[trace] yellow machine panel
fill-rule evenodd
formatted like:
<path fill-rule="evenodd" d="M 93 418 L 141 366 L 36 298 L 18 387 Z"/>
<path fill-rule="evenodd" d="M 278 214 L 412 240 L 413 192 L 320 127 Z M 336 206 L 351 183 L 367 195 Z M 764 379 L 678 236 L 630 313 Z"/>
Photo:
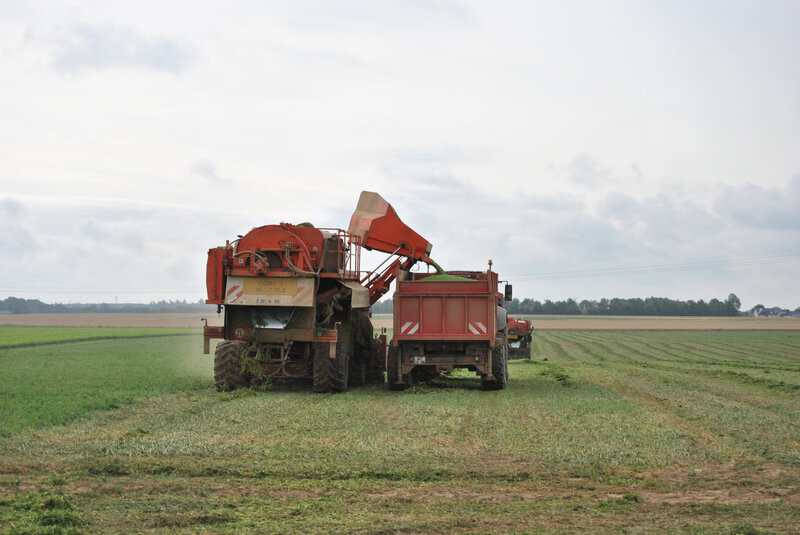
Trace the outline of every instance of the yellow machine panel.
<path fill-rule="evenodd" d="M 232 277 L 227 278 L 225 305 L 295 306 L 313 306 L 314 280 L 310 278 L 262 277 Z"/>

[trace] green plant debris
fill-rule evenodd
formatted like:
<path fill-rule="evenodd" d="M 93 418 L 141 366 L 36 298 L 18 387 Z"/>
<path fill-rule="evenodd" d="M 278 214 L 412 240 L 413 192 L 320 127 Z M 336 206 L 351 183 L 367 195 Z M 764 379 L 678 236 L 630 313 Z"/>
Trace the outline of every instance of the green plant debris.
<path fill-rule="evenodd" d="M 313 396 L 305 384 L 274 382 L 270 391 L 214 392 L 211 357 L 202 353 L 202 337 L 169 337 L 75 343 L 0 350 L 0 423 L 19 417 L 20 427 L 0 439 L 0 534 L 9 533 L 639 533 L 795 533 L 799 511 L 796 497 L 800 482 L 800 398 L 794 390 L 774 386 L 800 384 L 800 334 L 791 332 L 542 331 L 533 339 L 534 362 L 511 361 L 508 389 L 485 393 L 468 373 L 455 372 L 405 392 L 390 392 L 380 386 L 357 388 L 341 395 Z M 71 396 L 85 401 L 90 393 L 101 399 L 116 391 L 126 391 L 127 403 L 71 404 Z M 49 419 L 53 409 L 69 408 L 65 419 Z"/>
<path fill-rule="evenodd" d="M 452 281 L 468 281 L 473 280 L 468 278 L 447 274 L 445 270 L 437 263 L 433 260 L 429 259 L 430 263 L 436 270 L 436 275 L 432 275 L 419 280 L 422 282 L 429 282 Z"/>
<path fill-rule="evenodd" d="M 0 436 L 26 429 L 67 423 L 93 411 L 119 407 L 145 397 L 171 392 L 207 388 L 211 383 L 212 359 L 202 353 L 202 336 L 196 333 L 192 336 L 175 336 L 92 340 L 38 346 L 32 338 L 32 347 L 0 348 L 0 361 L 4 370 L 0 374 Z M 39 332 L 48 339 L 48 327 L 32 328 L 31 333 Z"/>
<path fill-rule="evenodd" d="M 442 275 L 446 273 L 444 269 L 436 262 L 432 259 L 429 258 L 430 264 L 433 265 L 437 272 L 437 274 Z"/>
<path fill-rule="evenodd" d="M 20 347 L 25 346 L 54 344 L 72 341 L 76 342 L 92 340 L 130 338 L 176 335 L 189 335 L 198 333 L 199 329 L 177 328 L 147 328 L 125 327 L 44 327 L 22 326 L 0 326 L 0 348 Z"/>
<path fill-rule="evenodd" d="M 421 282 L 430 282 L 453 281 L 471 281 L 472 279 L 467 278 L 448 274 L 439 274 L 426 277 L 418 280 Z"/>

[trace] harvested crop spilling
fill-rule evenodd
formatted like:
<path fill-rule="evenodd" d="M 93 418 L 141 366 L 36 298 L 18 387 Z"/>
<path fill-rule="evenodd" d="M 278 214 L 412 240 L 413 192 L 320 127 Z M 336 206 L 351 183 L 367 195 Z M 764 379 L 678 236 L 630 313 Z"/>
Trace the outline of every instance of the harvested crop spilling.
<path fill-rule="evenodd" d="M 426 282 L 449 281 L 470 281 L 471 279 L 454 275 L 443 273 L 419 279 L 420 282 Z"/>
<path fill-rule="evenodd" d="M 433 260 L 429 258 L 431 265 L 434 266 L 438 274 L 427 277 L 420 279 L 420 282 L 426 282 L 449 281 L 465 281 L 472 280 L 467 278 L 454 275 L 447 274 L 441 266 Z"/>

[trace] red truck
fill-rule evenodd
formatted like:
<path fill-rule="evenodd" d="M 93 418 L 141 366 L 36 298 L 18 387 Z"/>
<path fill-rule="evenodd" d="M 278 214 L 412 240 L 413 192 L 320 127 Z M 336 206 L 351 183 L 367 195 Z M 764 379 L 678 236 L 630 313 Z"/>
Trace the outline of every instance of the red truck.
<path fill-rule="evenodd" d="M 389 390 L 402 390 L 420 381 L 428 380 L 457 368 L 464 368 L 477 373 L 481 378 L 481 385 L 484 390 L 504 389 L 507 383 L 508 375 L 507 319 L 505 309 L 499 307 L 503 296 L 498 293 L 498 275 L 490 269 L 485 272 L 471 271 L 448 271 L 444 276 L 440 274 L 414 273 L 398 270 L 393 300 L 394 312 L 393 328 L 394 336 L 387 355 L 387 379 Z"/>

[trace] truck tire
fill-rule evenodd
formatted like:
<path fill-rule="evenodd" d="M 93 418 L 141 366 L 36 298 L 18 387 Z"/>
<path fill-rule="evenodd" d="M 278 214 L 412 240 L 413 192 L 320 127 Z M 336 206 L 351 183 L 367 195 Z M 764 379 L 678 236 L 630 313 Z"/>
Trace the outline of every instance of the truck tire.
<path fill-rule="evenodd" d="M 387 369 L 387 383 L 388 389 L 394 391 L 405 390 L 408 385 L 406 381 L 399 382 L 401 378 L 399 375 L 400 353 L 400 348 L 395 346 L 391 346 L 388 348 Z"/>
<path fill-rule="evenodd" d="M 313 376 L 313 390 L 318 393 L 329 392 L 345 392 L 348 386 L 349 365 L 353 350 L 353 331 L 348 325 L 340 325 L 338 329 L 338 340 L 336 344 L 335 358 L 331 359 L 329 355 L 330 349 L 328 343 L 316 343 L 314 347 Z"/>
<path fill-rule="evenodd" d="M 508 377 L 508 345 L 503 338 L 497 338 L 495 344 L 495 348 L 492 355 L 492 375 L 495 377 L 493 381 L 486 380 L 485 377 L 481 379 L 481 387 L 485 390 L 500 390 L 506 388 Z"/>
<path fill-rule="evenodd" d="M 247 388 L 249 385 L 249 379 L 242 369 L 242 354 L 246 347 L 246 343 L 242 341 L 223 341 L 218 344 L 215 351 L 214 362 L 214 374 L 215 386 L 218 391 L 229 391 L 241 388 Z"/>

